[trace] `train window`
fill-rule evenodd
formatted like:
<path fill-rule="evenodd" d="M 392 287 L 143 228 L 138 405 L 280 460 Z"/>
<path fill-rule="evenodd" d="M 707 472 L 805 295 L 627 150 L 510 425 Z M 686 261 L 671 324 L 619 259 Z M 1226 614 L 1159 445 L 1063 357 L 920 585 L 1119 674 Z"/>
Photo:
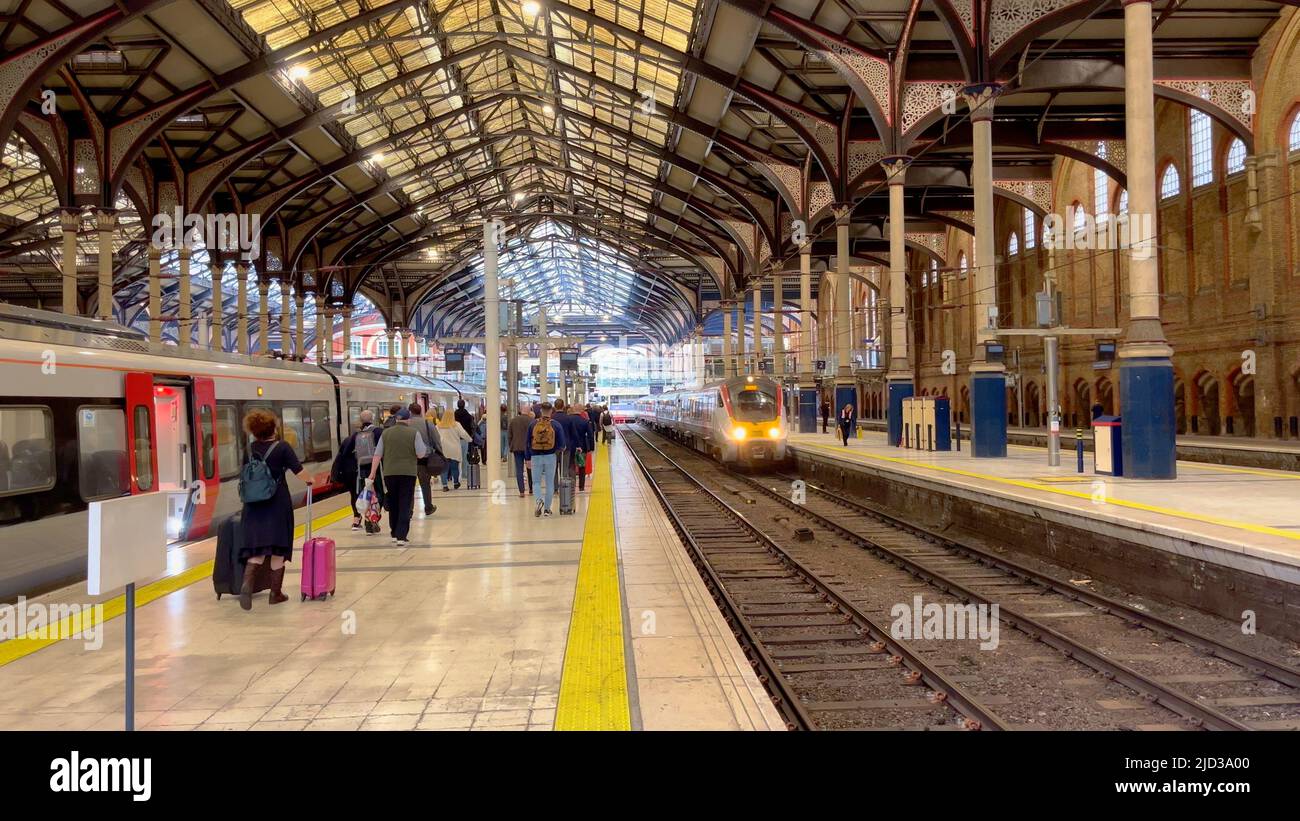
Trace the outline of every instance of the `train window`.
<path fill-rule="evenodd" d="M 125 412 L 120 408 L 83 406 L 77 409 L 77 434 L 79 453 L 78 468 L 80 496 L 85 500 L 100 499 L 128 494 L 130 490 L 129 465 L 126 447 Z"/>
<path fill-rule="evenodd" d="M 305 444 L 306 440 L 302 408 L 298 406 L 291 406 L 287 405 L 282 407 L 282 435 L 285 442 L 292 447 L 301 461 L 306 458 Z"/>
<path fill-rule="evenodd" d="M 47 489 L 53 486 L 55 479 L 52 417 L 49 408 L 43 407 L 7 407 L 0 409 L 0 495 L 30 492 Z"/>
<path fill-rule="evenodd" d="M 266 404 L 248 404 L 244 406 L 244 416 L 247 417 L 247 415 L 255 410 L 267 411 L 277 418 L 277 434 L 282 435 L 282 426 L 280 414 L 271 406 Z M 245 430 L 246 443 L 250 444 L 254 441 L 254 437 Z M 239 426 L 243 427 L 242 420 Z"/>
<path fill-rule="evenodd" d="M 216 467 L 215 463 L 216 447 L 214 432 L 213 413 L 211 405 L 204 404 L 199 407 L 200 445 L 199 449 L 201 478 L 206 479 L 214 479 Z"/>
<path fill-rule="evenodd" d="M 323 403 L 313 403 L 310 407 L 311 435 L 311 441 L 313 452 L 319 454 L 328 454 L 331 447 L 331 437 L 328 404 Z"/>
<path fill-rule="evenodd" d="M 737 395 L 735 405 L 736 418 L 741 421 L 756 422 L 765 421 L 775 418 L 776 408 L 775 398 L 771 395 L 759 390 L 741 390 Z"/>
<path fill-rule="evenodd" d="M 348 406 L 348 411 L 349 431 L 354 431 L 359 429 L 360 425 L 360 418 L 363 408 L 359 405 L 354 403 Z"/>
<path fill-rule="evenodd" d="M 221 478 L 229 478 L 239 474 L 242 464 L 239 445 L 239 425 L 236 408 L 232 405 L 218 404 L 216 411 L 216 442 Z"/>
<path fill-rule="evenodd" d="M 141 404 L 136 406 L 133 412 L 134 418 L 134 441 L 132 445 L 136 463 L 136 485 L 140 491 L 152 491 L 153 487 L 152 443 L 150 439 L 151 422 L 150 417 L 150 408 L 146 405 Z"/>

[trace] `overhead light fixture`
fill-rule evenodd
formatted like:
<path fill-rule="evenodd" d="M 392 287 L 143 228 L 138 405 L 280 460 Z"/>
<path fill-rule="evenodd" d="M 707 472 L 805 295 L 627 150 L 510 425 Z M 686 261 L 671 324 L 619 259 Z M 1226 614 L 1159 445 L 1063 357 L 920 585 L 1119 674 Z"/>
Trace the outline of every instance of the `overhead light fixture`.
<path fill-rule="evenodd" d="M 513 202 L 517 203 L 523 200 L 525 195 L 522 192 L 518 192 L 513 195 Z"/>
<path fill-rule="evenodd" d="M 288 72 L 288 76 L 291 81 L 298 82 L 306 81 L 310 74 L 310 70 L 304 65 L 296 65 L 289 68 Z"/>
<path fill-rule="evenodd" d="M 385 156 L 382 151 L 371 155 L 368 160 L 377 165 L 383 163 Z"/>
<path fill-rule="evenodd" d="M 554 107 L 548 103 L 543 106 L 543 112 L 548 116 L 553 116 L 555 112 Z"/>
<path fill-rule="evenodd" d="M 537 16 L 541 10 L 541 6 L 538 0 L 526 0 L 522 5 L 523 12 L 530 16 Z"/>

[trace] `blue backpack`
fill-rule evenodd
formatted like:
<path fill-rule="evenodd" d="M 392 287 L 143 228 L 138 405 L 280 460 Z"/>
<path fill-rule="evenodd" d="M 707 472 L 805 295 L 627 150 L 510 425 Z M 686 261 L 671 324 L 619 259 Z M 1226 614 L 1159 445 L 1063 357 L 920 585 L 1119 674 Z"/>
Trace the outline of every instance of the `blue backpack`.
<path fill-rule="evenodd" d="M 255 503 L 271 499 L 277 492 L 278 482 L 265 460 L 278 445 L 278 441 L 266 450 L 266 456 L 260 457 L 250 448 L 249 459 L 241 470 L 239 485 L 239 496 L 242 503 Z"/>

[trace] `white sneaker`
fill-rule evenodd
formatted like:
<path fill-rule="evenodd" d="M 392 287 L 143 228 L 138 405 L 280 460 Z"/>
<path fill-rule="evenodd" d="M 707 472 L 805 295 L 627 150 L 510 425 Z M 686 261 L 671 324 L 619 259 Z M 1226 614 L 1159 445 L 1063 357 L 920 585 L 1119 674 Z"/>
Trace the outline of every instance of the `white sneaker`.
<path fill-rule="evenodd" d="M 408 540 L 400 539 L 395 541 L 399 547 L 404 547 L 408 545 Z"/>
<path fill-rule="evenodd" d="M 400 542 L 399 541 L 396 537 L 392 537 L 390 541 L 391 541 L 392 544 L 397 544 Z"/>
<path fill-rule="evenodd" d="M 543 517 L 550 517 L 553 515 L 551 510 L 549 509 L 544 509 L 543 513 Z"/>

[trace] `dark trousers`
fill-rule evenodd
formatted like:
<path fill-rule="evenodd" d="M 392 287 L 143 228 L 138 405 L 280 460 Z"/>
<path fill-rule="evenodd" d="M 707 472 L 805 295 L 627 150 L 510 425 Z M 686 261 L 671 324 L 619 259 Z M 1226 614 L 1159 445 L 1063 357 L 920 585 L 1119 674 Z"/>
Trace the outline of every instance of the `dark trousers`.
<path fill-rule="evenodd" d="M 413 512 L 416 477 L 411 475 L 385 476 L 387 490 L 388 508 L 390 515 L 390 533 L 392 537 L 402 540 L 407 539 Z"/>
<path fill-rule="evenodd" d="M 513 452 L 517 485 L 520 494 L 525 492 L 525 477 L 527 481 L 527 492 L 531 494 L 533 486 L 531 468 L 525 468 L 525 452 Z"/>
<path fill-rule="evenodd" d="M 431 474 L 427 466 L 420 463 L 417 467 L 417 474 L 416 478 L 423 498 L 423 503 L 425 515 L 430 515 L 433 509 L 431 490 Z"/>
<path fill-rule="evenodd" d="M 585 490 L 585 469 L 578 467 L 576 450 L 570 449 L 566 451 L 566 456 L 568 468 L 568 476 L 577 478 L 577 487 L 579 491 Z"/>
<path fill-rule="evenodd" d="M 842 422 L 839 425 L 841 437 L 845 446 L 847 446 L 852 426 L 851 422 Z"/>
<path fill-rule="evenodd" d="M 362 514 L 358 509 L 357 502 L 359 497 L 360 487 L 360 476 L 355 472 L 343 474 L 341 481 L 348 489 L 351 507 L 354 518 L 360 519 Z"/>
<path fill-rule="evenodd" d="M 822 416 L 822 422 L 823 434 L 828 433 L 828 422 L 829 416 Z"/>

